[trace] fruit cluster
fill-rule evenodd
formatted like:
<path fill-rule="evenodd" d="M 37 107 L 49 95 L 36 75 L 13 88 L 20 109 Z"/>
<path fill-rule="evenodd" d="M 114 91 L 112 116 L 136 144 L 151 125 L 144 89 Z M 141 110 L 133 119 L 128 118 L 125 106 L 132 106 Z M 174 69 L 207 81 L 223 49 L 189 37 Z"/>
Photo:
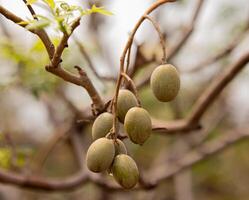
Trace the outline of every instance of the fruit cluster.
<path fill-rule="evenodd" d="M 112 132 L 114 115 L 108 112 L 106 112 L 99 115 L 95 120 L 92 127 L 92 137 L 94 141 L 90 146 L 87 152 L 86 159 L 88 169 L 96 173 L 106 171 L 113 175 L 116 181 L 123 187 L 127 189 L 133 188 L 137 184 L 139 177 L 139 171 L 135 162 L 131 157 L 127 155 L 127 150 L 123 142 L 118 139 L 110 137 Z M 129 138 L 133 143 L 141 145 L 149 138 L 152 128 L 152 122 L 149 114 L 145 109 L 141 108 L 135 95 L 130 91 L 126 89 L 120 89 L 119 91 L 117 105 L 117 116 L 120 122 L 124 124 L 125 130 Z M 175 67 L 169 64 L 165 64 L 157 67 L 153 72 L 151 76 L 151 88 L 156 98 L 160 101 L 166 102 L 172 100 L 177 96 L 180 86 L 180 81 L 178 73 Z"/>

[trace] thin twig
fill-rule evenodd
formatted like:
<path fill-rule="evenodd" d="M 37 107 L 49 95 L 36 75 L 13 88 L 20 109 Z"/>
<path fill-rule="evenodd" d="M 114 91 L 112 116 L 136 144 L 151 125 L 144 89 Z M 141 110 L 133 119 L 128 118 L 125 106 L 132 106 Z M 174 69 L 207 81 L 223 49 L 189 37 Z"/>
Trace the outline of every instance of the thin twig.
<path fill-rule="evenodd" d="M 245 129 L 234 130 L 229 133 L 224 134 L 224 135 L 217 139 L 216 140 L 205 143 L 187 153 L 178 160 L 170 163 L 168 163 L 157 168 L 153 168 L 152 172 L 147 172 L 148 177 L 150 177 L 147 181 L 152 182 L 157 185 L 161 182 L 171 177 L 185 169 L 191 167 L 195 164 L 229 147 L 235 143 L 240 141 L 246 138 L 249 138 L 249 135 L 248 128 L 243 128 Z M 157 172 L 155 175 L 155 171 Z"/>
<path fill-rule="evenodd" d="M 233 79 L 246 65 L 249 61 L 249 52 L 246 52 L 245 54 L 241 56 L 241 58 L 234 63 L 221 73 L 210 85 L 202 94 L 194 105 L 193 109 L 188 118 L 190 124 L 191 123 L 198 123 L 201 118 L 207 110 L 217 97 L 223 90 Z"/>
<path fill-rule="evenodd" d="M 162 48 L 163 55 L 162 60 L 162 64 L 165 64 L 167 60 L 166 49 L 165 40 L 163 35 L 158 24 L 156 24 L 158 23 L 154 21 L 153 18 L 148 15 L 145 15 L 145 18 L 149 20 L 151 22 L 158 34 L 160 39 L 160 43 Z"/>
<path fill-rule="evenodd" d="M 181 73 L 195 73 L 200 71 L 214 63 L 215 63 L 219 61 L 223 58 L 229 55 L 240 43 L 244 37 L 244 36 L 248 35 L 248 32 L 249 26 L 248 26 L 245 31 L 241 34 L 240 34 L 227 46 L 215 55 L 201 62 L 194 66 L 189 70 L 180 70 Z"/>
<path fill-rule="evenodd" d="M 131 46 L 128 50 L 126 62 L 126 66 L 124 72 L 127 73 L 130 63 L 131 50 L 132 48 Z"/>
<path fill-rule="evenodd" d="M 71 27 L 71 33 L 69 34 L 65 32 L 64 31 L 63 36 L 57 48 L 56 49 L 54 54 L 51 60 L 51 66 L 49 67 L 56 67 L 54 68 L 58 67 L 58 66 L 61 61 L 61 57 L 64 50 L 64 49 L 68 47 L 68 40 L 73 32 L 80 24 L 80 19 L 81 19 L 80 17 L 76 19 L 73 23 Z"/>
<path fill-rule="evenodd" d="M 58 143 L 62 140 L 65 139 L 66 135 L 69 134 L 69 133 L 72 128 L 72 122 L 70 125 L 66 124 L 66 125 L 59 126 L 55 131 L 52 138 L 51 138 L 49 142 L 45 144 L 40 148 L 38 152 L 33 159 L 33 161 L 31 161 L 33 164 L 33 172 L 37 174 L 41 170 L 50 154 L 55 148 Z"/>
<path fill-rule="evenodd" d="M 156 61 L 156 56 L 154 53 L 150 58 L 146 58 L 146 57 L 141 51 L 141 49 L 142 45 L 136 45 L 137 47 L 136 51 L 135 60 L 133 67 L 127 72 L 132 79 L 136 74 L 136 71 L 137 73 L 138 69 L 142 69 L 142 67 L 146 67 L 147 65 L 152 63 Z"/>
<path fill-rule="evenodd" d="M 194 11 L 194 13 L 192 19 L 190 23 L 184 30 L 183 34 L 181 38 L 175 46 L 170 50 L 168 55 L 168 59 L 171 60 L 175 57 L 185 44 L 186 44 L 194 30 L 197 20 L 201 12 L 201 10 L 203 6 L 204 0 L 198 0 L 196 8 Z"/>
<path fill-rule="evenodd" d="M 90 79 L 85 71 L 81 68 L 77 66 L 74 67 L 78 70 L 78 71 L 80 75 L 81 86 L 84 87 L 87 91 L 93 102 L 93 105 L 96 112 L 97 110 L 97 113 L 103 111 L 104 105 L 104 104 L 100 96 Z"/>
<path fill-rule="evenodd" d="M 138 96 L 138 92 L 136 88 L 135 84 L 131 78 L 125 73 L 120 74 L 122 75 L 127 82 L 128 82 L 129 86 L 131 86 L 132 91 L 135 95 L 139 105 L 141 105 L 141 103 Z"/>
<path fill-rule="evenodd" d="M 34 19 L 38 20 L 38 19 L 35 12 L 33 8 L 29 3 L 28 5 L 26 0 L 23 0 L 23 1 L 26 5 L 31 14 Z"/>
<path fill-rule="evenodd" d="M 83 160 L 85 156 L 82 155 L 84 154 L 81 142 L 81 137 L 80 139 L 78 132 L 77 134 L 76 130 L 73 130 L 72 133 L 71 133 L 69 138 L 73 149 L 75 159 L 78 165 L 80 170 L 83 170 L 85 166 L 84 167 L 84 163 Z"/>
<path fill-rule="evenodd" d="M 82 54 L 86 61 L 88 65 L 96 77 L 100 79 L 101 80 L 111 81 L 115 81 L 116 79 L 115 77 L 107 76 L 103 76 L 98 73 L 95 66 L 94 65 L 92 60 L 90 56 L 86 50 L 81 42 L 79 42 L 79 40 L 74 37 L 74 40 L 79 49 L 81 54 Z"/>
<path fill-rule="evenodd" d="M 182 37 L 181 37 L 176 45 L 170 50 L 169 51 L 167 55 L 167 60 L 170 61 L 174 59 L 174 58 L 180 51 L 187 42 L 189 39 L 191 35 L 194 31 L 195 26 L 198 18 L 201 12 L 201 9 L 203 5 L 204 1 L 205 0 L 198 0 L 196 8 L 194 11 L 192 19 L 189 25 L 185 28 L 183 34 L 182 32 Z M 150 76 L 147 76 L 136 86 L 141 89 L 142 88 L 148 84 L 150 80 Z"/>

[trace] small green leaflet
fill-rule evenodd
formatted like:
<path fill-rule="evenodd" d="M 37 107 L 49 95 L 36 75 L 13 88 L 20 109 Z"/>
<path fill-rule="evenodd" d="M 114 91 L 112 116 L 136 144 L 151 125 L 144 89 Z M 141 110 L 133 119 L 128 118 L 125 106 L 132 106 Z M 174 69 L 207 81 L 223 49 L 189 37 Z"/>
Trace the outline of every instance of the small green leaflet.
<path fill-rule="evenodd" d="M 71 24 L 75 18 L 86 15 L 90 15 L 91 14 L 96 13 L 109 16 L 114 14 L 103 7 L 97 7 L 94 3 L 91 8 L 84 10 L 79 6 L 73 5 L 69 5 L 66 1 L 60 0 L 39 0 L 41 1 L 47 5 L 50 9 L 52 16 L 53 14 L 53 19 L 48 18 L 45 16 L 40 15 L 36 15 L 36 17 L 40 20 L 33 20 L 35 19 L 19 22 L 19 25 L 25 26 L 26 28 L 30 30 L 37 29 L 42 29 L 47 27 L 55 22 L 57 23 L 58 27 L 58 29 L 62 32 L 69 34 L 71 33 Z M 38 0 L 27 0 L 27 4 L 31 5 L 38 2 Z"/>
<path fill-rule="evenodd" d="M 54 9 L 55 8 L 55 4 L 54 0 L 42 0 L 43 2 L 47 4 L 50 8 Z M 30 5 L 35 3 L 39 0 L 27 0 L 27 3 L 25 4 Z"/>
<path fill-rule="evenodd" d="M 109 16 L 112 15 L 113 15 L 113 13 L 107 10 L 103 7 L 98 7 L 94 4 L 91 8 L 92 9 L 88 9 L 81 12 L 83 16 L 84 15 L 88 15 L 93 13 L 97 13 Z"/>
<path fill-rule="evenodd" d="M 55 8 L 55 4 L 54 0 L 42 0 L 49 5 L 49 8 L 50 6 L 53 10 Z"/>
<path fill-rule="evenodd" d="M 36 20 L 31 21 L 25 28 L 29 30 L 34 29 L 41 29 L 46 27 L 50 25 L 50 22 L 46 20 L 42 19 L 38 21 Z"/>
<path fill-rule="evenodd" d="M 113 15 L 113 13 L 109 11 L 108 11 L 103 7 L 96 7 L 94 4 L 91 9 L 92 13 L 99 13 L 105 15 L 109 15 L 107 16 Z"/>

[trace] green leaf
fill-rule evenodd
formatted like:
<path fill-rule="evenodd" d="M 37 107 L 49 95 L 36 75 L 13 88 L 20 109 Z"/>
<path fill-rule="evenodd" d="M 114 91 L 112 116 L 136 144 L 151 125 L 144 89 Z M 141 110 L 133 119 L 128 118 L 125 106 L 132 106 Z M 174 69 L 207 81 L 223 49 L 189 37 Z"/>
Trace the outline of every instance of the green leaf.
<path fill-rule="evenodd" d="M 94 13 L 97 13 L 110 16 L 110 15 L 114 15 L 113 14 L 112 12 L 108 11 L 103 7 L 98 7 L 94 5 L 93 5 L 91 9 L 89 9 L 81 11 L 81 14 L 82 16 L 87 15 Z"/>
<path fill-rule="evenodd" d="M 46 27 L 49 26 L 50 22 L 51 21 L 43 20 L 38 20 L 40 21 L 35 20 L 31 22 L 30 22 L 28 26 L 27 24 L 26 28 L 29 30 L 34 29 L 41 29 Z"/>
<path fill-rule="evenodd" d="M 109 15 L 107 16 L 113 15 L 113 13 L 107 10 L 103 7 L 98 7 L 94 5 L 96 4 L 94 4 L 91 9 L 91 12 L 94 13 L 99 13 L 105 15 Z"/>
<path fill-rule="evenodd" d="M 50 8 L 54 9 L 55 8 L 55 4 L 54 0 L 42 0 L 48 5 L 49 5 Z"/>

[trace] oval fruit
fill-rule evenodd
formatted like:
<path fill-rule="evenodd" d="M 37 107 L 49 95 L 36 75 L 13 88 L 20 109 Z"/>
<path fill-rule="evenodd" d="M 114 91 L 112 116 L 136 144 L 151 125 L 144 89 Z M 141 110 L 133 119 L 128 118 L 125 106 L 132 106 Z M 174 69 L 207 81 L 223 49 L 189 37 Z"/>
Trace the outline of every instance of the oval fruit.
<path fill-rule="evenodd" d="M 124 143 L 119 139 L 117 139 L 115 143 L 114 141 L 115 151 L 115 156 L 119 155 L 120 154 L 127 154 L 127 150 Z M 106 171 L 111 175 L 112 175 L 112 169 L 110 168 Z"/>
<path fill-rule="evenodd" d="M 120 154 L 115 157 L 112 167 L 112 172 L 115 179 L 121 186 L 127 189 L 131 189 L 132 188 L 137 184 L 139 177 L 139 172 L 136 164 L 134 160 L 129 156 L 124 154 Z"/>
<path fill-rule="evenodd" d="M 159 101 L 166 102 L 173 100 L 177 95 L 179 91 L 180 87 L 180 78 L 178 73 L 176 69 L 173 65 L 167 64 L 163 65 L 161 65 L 156 68 L 153 72 L 151 76 L 150 82 L 151 88 L 155 96 Z"/>
<path fill-rule="evenodd" d="M 100 114 L 95 120 L 92 127 L 92 136 L 93 140 L 95 140 L 106 136 L 110 131 L 113 125 L 113 115 L 110 113 L 107 112 Z"/>
<path fill-rule="evenodd" d="M 150 136 L 152 128 L 152 124 L 151 119 L 149 114 L 145 109 L 138 107 L 133 107 L 135 108 L 131 108 L 127 113 L 125 118 L 124 125 L 126 131 L 131 141 L 134 143 L 142 145 L 148 138 Z"/>
<path fill-rule="evenodd" d="M 115 153 L 115 149 L 113 141 L 106 138 L 102 138 L 98 139 L 91 144 L 87 152 L 86 156 L 87 168 L 93 172 L 101 172 L 108 169 L 111 165 L 113 161 Z"/>
<path fill-rule="evenodd" d="M 133 107 L 138 106 L 138 103 L 136 98 L 134 94 L 130 91 L 126 89 L 121 89 L 119 92 L 117 103 L 117 113 L 118 117 L 121 122 L 124 122 L 125 116 L 129 109 Z"/>
<path fill-rule="evenodd" d="M 127 154 L 127 150 L 124 143 L 119 139 L 117 139 L 115 143 L 114 141 L 115 151 L 115 155 L 122 154 Z"/>

